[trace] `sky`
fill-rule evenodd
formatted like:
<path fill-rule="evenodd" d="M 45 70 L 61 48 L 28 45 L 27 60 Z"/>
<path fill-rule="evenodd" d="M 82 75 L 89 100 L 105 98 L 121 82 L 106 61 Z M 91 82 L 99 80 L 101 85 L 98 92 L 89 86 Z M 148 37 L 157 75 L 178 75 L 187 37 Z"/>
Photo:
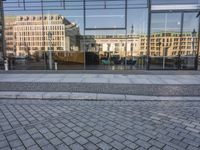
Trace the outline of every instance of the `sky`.
<path fill-rule="evenodd" d="M 109 1 L 105 2 L 105 0 L 96 1 L 86 2 L 86 27 L 91 28 L 120 28 L 125 27 L 125 13 L 124 9 L 109 9 L 115 7 L 120 8 L 124 8 L 125 4 L 124 0 L 118 0 L 110 2 Z M 147 22 L 148 14 L 146 6 L 147 6 L 147 0 L 128 0 L 128 6 L 135 9 L 128 9 L 127 16 L 127 30 L 128 34 L 131 34 L 131 30 L 132 24 L 134 27 L 134 34 L 147 34 Z M 44 0 L 44 4 L 44 8 L 47 9 L 47 7 L 51 9 L 60 9 L 58 10 L 45 10 L 43 14 L 59 14 L 65 16 L 69 21 L 74 22 L 79 25 L 82 35 L 83 33 L 83 10 L 63 10 L 65 4 L 61 2 L 63 0 L 58 0 L 58 2 L 45 2 L 46 1 L 52 1 L 50 0 Z M 158 15 L 156 14 L 152 16 L 152 32 L 158 32 L 162 30 L 169 31 L 180 31 L 180 14 L 175 13 L 171 14 L 162 14 Z M 25 0 L 28 2 L 25 6 L 27 10 L 25 11 L 18 11 L 23 10 L 24 6 L 23 5 L 23 0 L 19 0 L 20 3 L 17 4 L 18 0 L 9 0 L 9 3 L 4 3 L 5 9 L 5 16 L 22 15 L 35 15 L 33 14 L 41 15 L 41 11 L 31 11 L 29 10 L 40 9 L 41 7 L 40 0 Z M 188 32 L 194 28 L 196 28 L 197 23 L 193 23 L 197 20 L 194 16 L 197 14 L 186 14 L 184 21 L 185 25 L 184 30 Z M 173 4 L 182 3 L 180 4 L 187 3 L 198 3 L 200 0 L 152 0 L 152 4 L 158 4 L 175 3 Z M 118 29 L 113 31 L 86 31 L 86 34 L 125 34 L 124 30 L 119 31 Z M 65 5 L 66 8 L 71 8 L 75 9 L 78 8 L 82 8 L 82 4 L 81 0 L 78 2 L 66 2 Z M 88 10 L 92 8 L 94 10 Z M 9 10 L 15 10 L 13 11 L 7 11 Z M 103 8 L 99 9 L 96 8 Z"/>

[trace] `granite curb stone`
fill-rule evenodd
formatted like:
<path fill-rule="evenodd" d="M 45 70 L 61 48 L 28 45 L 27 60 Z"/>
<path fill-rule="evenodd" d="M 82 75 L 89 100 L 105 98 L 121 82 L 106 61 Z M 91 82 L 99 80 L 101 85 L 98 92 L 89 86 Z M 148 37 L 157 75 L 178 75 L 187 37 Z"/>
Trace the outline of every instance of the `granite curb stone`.
<path fill-rule="evenodd" d="M 103 100 L 110 101 L 135 101 L 139 100 L 146 101 L 165 101 L 169 100 L 178 101 L 200 101 L 200 97 L 196 96 L 152 96 L 135 95 L 117 94 L 110 94 L 94 93 L 90 93 L 62 92 L 22 92 L 4 91 L 6 92 L 0 91 L 0 99 L 30 99 L 47 100 L 45 99 L 54 100 L 95 100 L 99 101 Z"/>

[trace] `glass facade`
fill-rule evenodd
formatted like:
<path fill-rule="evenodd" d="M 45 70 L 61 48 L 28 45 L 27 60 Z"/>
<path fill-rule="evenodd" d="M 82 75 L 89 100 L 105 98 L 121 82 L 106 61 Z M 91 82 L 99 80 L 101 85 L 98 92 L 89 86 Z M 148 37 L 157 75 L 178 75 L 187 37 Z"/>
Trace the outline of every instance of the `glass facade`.
<path fill-rule="evenodd" d="M 0 69 L 5 69 L 3 68 L 4 60 L 4 37 L 3 39 L 4 35 L 4 29 L 3 31 L 4 26 L 3 28 L 4 23 L 3 20 L 4 22 L 3 16 L 4 18 L 3 11 L 3 3 L 4 2 L 0 1 L 0 10 L 1 8 L 0 13 Z"/>
<path fill-rule="evenodd" d="M 2 52 L 1 56 L 2 60 L 7 59 L 9 63 L 9 69 L 18 70 L 39 70 L 56 69 L 60 70 L 83 69 L 93 70 L 97 69 L 104 70 L 112 70 L 153 69 L 172 69 L 174 70 L 197 69 L 199 52 L 199 18 L 198 13 L 200 10 L 200 4 L 198 0 L 167 0 L 92 0 L 78 0 L 74 1 L 64 0 L 59 1 L 43 0 L 20 1 L 16 0 L 9 0 L 1 3 L 1 43 L 0 47 Z"/>

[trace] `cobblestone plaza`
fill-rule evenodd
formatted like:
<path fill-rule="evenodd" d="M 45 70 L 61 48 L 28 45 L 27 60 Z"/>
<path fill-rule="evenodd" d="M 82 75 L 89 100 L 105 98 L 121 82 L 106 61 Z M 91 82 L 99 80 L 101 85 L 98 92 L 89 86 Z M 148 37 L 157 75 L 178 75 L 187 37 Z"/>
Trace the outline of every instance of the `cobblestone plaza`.
<path fill-rule="evenodd" d="M 49 150 L 54 149 L 60 149 L 65 150 L 69 149 L 76 150 L 80 150 L 84 149 L 89 150 L 101 149 L 105 150 L 110 149 L 117 149 L 122 150 L 136 149 L 140 150 L 144 149 L 155 150 L 161 149 L 166 150 L 171 150 L 176 149 L 181 150 L 185 149 L 190 150 L 196 150 L 200 149 L 200 119 L 199 102 L 179 102 L 175 101 L 159 102 L 154 102 L 148 101 L 138 102 L 92 101 L 57 101 L 23 100 L 0 100 L 0 117 L 1 121 L 0 136 L 0 149 L 17 149 L 21 150 L 26 149 L 45 149 Z"/>
<path fill-rule="evenodd" d="M 200 0 L 73 0 L 0 0 L 0 150 L 200 150 L 200 44 Z"/>

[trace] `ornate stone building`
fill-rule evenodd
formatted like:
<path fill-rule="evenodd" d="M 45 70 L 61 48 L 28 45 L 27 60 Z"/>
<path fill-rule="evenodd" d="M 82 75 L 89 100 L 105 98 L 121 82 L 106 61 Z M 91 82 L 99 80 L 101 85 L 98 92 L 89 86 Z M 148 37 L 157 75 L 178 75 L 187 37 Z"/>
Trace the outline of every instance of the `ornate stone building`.
<path fill-rule="evenodd" d="M 5 51 L 4 48 L 5 44 L 4 46 L 4 29 L 3 31 L 4 25 L 4 21 L 3 6 L 3 2 L 4 1 L 0 0 L 0 61 L 2 61 L 4 56 Z"/>
<path fill-rule="evenodd" d="M 106 53 L 109 53 L 114 56 L 124 57 L 127 56 L 136 56 L 140 55 L 138 53 L 140 50 L 140 40 L 139 36 L 134 36 L 130 35 L 126 37 L 127 36 L 121 35 L 98 35 L 94 36 L 86 36 L 84 41 L 83 37 L 82 39 L 81 42 L 81 47 L 83 50 L 85 46 L 86 51 L 99 52 L 100 55 L 106 55 Z M 127 46 L 127 54 L 126 51 L 126 44 Z M 85 40 L 85 44 L 84 46 L 84 42 Z"/>
<path fill-rule="evenodd" d="M 40 53 L 44 51 L 48 51 L 50 49 L 53 51 L 70 51 L 72 50 L 77 51 L 79 48 L 79 44 L 77 40 L 79 35 L 79 27 L 75 24 L 68 21 L 64 16 L 58 15 L 57 14 L 53 15 L 52 14 L 50 15 L 44 15 L 43 17 L 40 15 L 17 16 L 15 20 L 11 23 L 9 16 L 6 20 L 6 27 L 7 33 L 5 37 L 6 37 L 6 43 L 9 43 L 6 48 L 9 53 L 13 50 L 13 54 L 17 56 L 26 56 L 34 54 L 35 52 L 39 52 Z M 12 40 L 11 41 L 11 36 L 13 36 Z M 9 45 L 13 45 L 13 48 L 11 46 Z"/>
<path fill-rule="evenodd" d="M 172 32 L 165 33 L 160 32 L 162 33 L 152 33 L 150 41 L 150 56 L 163 56 L 165 52 L 165 56 L 176 56 L 179 54 L 185 56 L 189 56 L 196 53 L 198 46 L 197 39 L 197 35 L 193 40 L 192 35 L 192 33 L 186 32 L 185 31 L 182 35 L 182 37 L 180 37 L 180 33 Z M 142 36 L 141 39 L 140 54 L 145 54 L 146 56 L 147 44 L 147 38 L 146 36 Z M 193 42 L 194 39 L 194 47 L 192 46 Z"/>

